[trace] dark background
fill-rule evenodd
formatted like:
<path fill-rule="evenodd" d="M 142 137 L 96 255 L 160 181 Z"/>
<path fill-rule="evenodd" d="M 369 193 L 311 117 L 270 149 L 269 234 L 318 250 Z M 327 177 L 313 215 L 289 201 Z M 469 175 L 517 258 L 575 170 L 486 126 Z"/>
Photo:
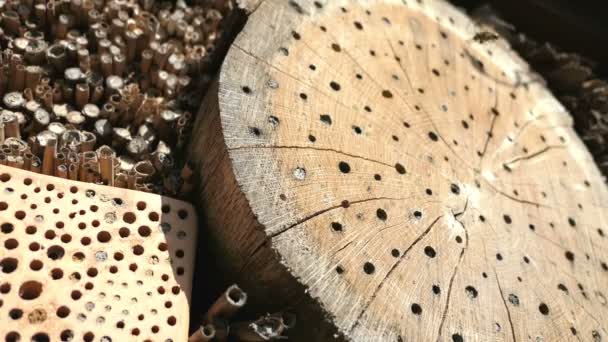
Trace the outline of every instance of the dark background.
<path fill-rule="evenodd" d="M 507 21 L 514 25 L 517 30 L 540 42 L 549 42 L 559 47 L 564 51 L 577 53 L 592 59 L 598 63 L 598 72 L 604 75 L 608 73 L 608 18 L 607 14 L 608 3 L 604 1 L 574 0 L 491 0 L 484 1 L 477 0 L 450 0 L 457 6 L 465 8 L 470 11 L 483 4 L 490 4 Z"/>

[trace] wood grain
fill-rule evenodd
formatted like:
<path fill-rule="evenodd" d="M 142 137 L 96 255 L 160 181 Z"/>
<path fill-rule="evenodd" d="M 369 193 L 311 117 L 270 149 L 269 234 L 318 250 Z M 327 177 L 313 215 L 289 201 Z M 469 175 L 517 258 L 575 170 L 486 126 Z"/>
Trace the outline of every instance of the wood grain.
<path fill-rule="evenodd" d="M 572 129 L 571 117 L 503 40 L 480 43 L 473 38 L 480 30 L 463 14 L 443 1 L 265 1 L 254 10 L 229 52 L 214 90 L 207 96 L 195 129 L 191 154 L 201 173 L 200 204 L 206 213 L 210 238 L 216 241 L 226 272 L 248 292 L 255 308 L 271 310 L 290 304 L 306 321 L 294 338 L 304 340 L 315 333 L 333 336 L 330 328 L 309 331 L 324 315 L 343 337 L 357 341 L 385 340 L 390 341 L 585 340 L 607 335 L 606 289 L 608 274 L 605 236 L 608 192 L 587 150 Z"/>

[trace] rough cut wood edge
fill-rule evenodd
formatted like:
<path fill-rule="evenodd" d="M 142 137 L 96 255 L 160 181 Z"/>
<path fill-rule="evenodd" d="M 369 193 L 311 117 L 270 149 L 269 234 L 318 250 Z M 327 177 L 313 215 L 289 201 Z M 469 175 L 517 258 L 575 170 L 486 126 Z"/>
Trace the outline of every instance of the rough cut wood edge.
<path fill-rule="evenodd" d="M 215 91 L 211 90 L 200 113 L 192 146 L 193 157 L 201 172 L 200 206 L 205 210 L 209 224 L 209 238 L 215 241 L 224 266 L 239 283 L 243 285 L 258 302 L 254 307 L 274 309 L 286 303 L 298 303 L 303 293 L 301 286 L 279 261 L 268 242 L 267 235 L 274 236 L 282 230 L 280 226 L 264 232 L 269 226 L 262 226 L 258 222 L 274 215 L 297 215 L 297 212 L 267 212 L 274 209 L 262 206 L 266 203 L 259 199 L 267 194 L 252 193 L 260 183 L 272 184 L 270 179 L 278 173 L 271 155 L 262 153 L 245 161 L 236 153 L 227 153 L 226 146 L 233 151 L 243 146 L 265 143 L 271 146 L 272 140 L 264 141 L 265 136 L 245 135 L 248 123 L 253 127 L 264 127 L 267 116 L 266 94 L 243 95 L 239 90 L 245 79 L 253 90 L 267 87 L 268 76 L 260 68 L 252 70 L 245 67 L 252 55 L 259 57 L 261 63 L 274 57 L 286 43 L 289 29 L 298 26 L 301 18 L 287 2 L 275 2 L 268 0 L 256 7 L 244 31 L 237 39 L 227 58 Z M 598 192 L 598 202 L 605 203 L 605 187 L 598 181 L 599 173 L 581 142 L 571 129 L 572 121 L 569 115 L 544 87 L 532 84 L 530 91 L 538 98 L 537 109 L 552 113 L 546 125 L 558 126 L 577 152 L 576 159 L 585 168 L 585 172 Z M 454 17 L 459 24 L 453 30 L 464 39 L 471 39 L 476 27 L 462 14 L 443 2 L 426 2 L 419 7 L 429 15 L 435 13 Z M 505 70 L 527 70 L 527 65 L 511 52 L 503 41 L 493 44 L 494 58 L 502 64 Z M 312 1 L 298 1 L 298 12 L 313 16 L 318 11 Z M 266 217 L 256 217 L 251 210 L 252 208 Z M 239 184 L 236 179 L 250 181 Z M 272 33 L 264 26 L 270 24 Z M 323 3 L 327 8 L 334 4 Z M 223 118 L 220 126 L 219 115 Z"/>
<path fill-rule="evenodd" d="M 199 112 L 198 120 L 192 135 L 190 158 L 200 176 L 196 201 L 206 228 L 199 233 L 206 242 L 220 269 L 225 272 L 221 277 L 236 283 L 248 293 L 248 302 L 243 311 L 244 316 L 253 316 L 265 312 L 276 312 L 282 310 L 290 310 L 296 314 L 298 322 L 295 329 L 291 334 L 302 341 L 321 340 L 337 337 L 337 331 L 328 321 L 325 313 L 320 310 L 320 306 L 306 294 L 305 288 L 290 275 L 273 250 L 269 248 L 267 236 L 251 211 L 248 203 L 235 179 L 224 141 L 218 108 L 218 81 L 214 80 Z"/>

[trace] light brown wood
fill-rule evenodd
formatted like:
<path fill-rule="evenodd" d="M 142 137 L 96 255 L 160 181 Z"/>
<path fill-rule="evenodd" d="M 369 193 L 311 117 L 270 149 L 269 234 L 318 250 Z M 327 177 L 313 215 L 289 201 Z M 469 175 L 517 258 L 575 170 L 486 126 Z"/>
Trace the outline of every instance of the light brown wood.
<path fill-rule="evenodd" d="M 188 337 L 189 307 L 197 230 L 196 214 L 191 204 L 156 195 L 46 176 L 5 166 L 0 167 L 0 339 L 10 341 L 186 341 Z"/>
<path fill-rule="evenodd" d="M 296 339 L 332 337 L 331 329 L 317 325 L 323 313 L 342 336 L 357 341 L 591 340 L 608 337 L 607 285 L 608 281 L 607 228 L 608 191 L 587 150 L 572 129 L 572 118 L 503 40 L 479 41 L 475 36 L 483 30 L 450 5 L 440 1 L 292 1 L 266 0 L 257 6 L 229 52 L 215 86 L 208 95 L 194 128 L 191 156 L 201 173 L 200 202 L 208 220 L 209 236 L 227 274 L 249 294 L 251 308 L 272 310 L 291 305 L 299 313 Z"/>

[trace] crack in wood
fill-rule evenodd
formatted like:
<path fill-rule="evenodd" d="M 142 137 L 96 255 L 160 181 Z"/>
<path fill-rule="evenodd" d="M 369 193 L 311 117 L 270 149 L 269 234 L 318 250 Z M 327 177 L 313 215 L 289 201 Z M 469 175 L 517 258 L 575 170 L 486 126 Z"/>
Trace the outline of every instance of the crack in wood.
<path fill-rule="evenodd" d="M 363 160 L 374 163 L 394 169 L 395 166 L 381 161 L 341 151 L 336 149 L 328 148 L 323 148 L 308 146 L 299 146 L 295 145 L 289 146 L 281 145 L 267 146 L 259 145 L 257 146 L 240 146 L 228 148 L 229 151 L 235 150 L 250 149 L 255 149 L 253 148 L 262 149 L 290 149 L 313 150 L 327 152 L 332 152 L 353 158 Z"/>
<path fill-rule="evenodd" d="M 521 136 L 528 127 L 533 123 L 543 119 L 546 118 L 546 115 L 538 115 L 540 116 L 535 116 L 533 119 L 529 120 L 526 121 L 520 128 L 515 135 L 516 136 L 512 139 L 516 142 L 520 135 Z"/>
<path fill-rule="evenodd" d="M 274 238 L 299 225 L 309 220 L 332 210 L 345 207 L 342 203 L 316 212 L 309 215 L 288 226 L 278 230 L 277 232 L 268 233 L 269 238 Z M 371 201 L 382 200 L 395 200 L 393 201 L 406 200 L 411 199 L 411 197 L 398 198 L 382 197 L 377 197 L 375 198 L 371 198 L 349 202 L 349 206 L 355 204 L 363 203 Z"/>
<path fill-rule="evenodd" d="M 336 256 L 340 252 L 353 243 L 365 240 L 364 245 L 356 249 L 360 251 L 364 250 L 373 238 L 382 231 L 399 226 L 403 223 L 398 223 L 393 225 L 386 227 L 375 232 L 372 232 L 361 238 L 359 238 L 360 233 L 355 233 L 353 239 L 340 248 L 336 251 L 331 253 L 330 257 L 332 258 Z M 325 273 L 320 276 L 311 275 L 307 278 L 311 279 L 315 279 L 315 282 L 309 284 L 308 289 L 315 288 L 318 283 L 323 281 L 324 277 L 329 273 L 334 271 L 335 268 L 333 267 L 328 268 Z M 348 256 L 339 260 L 348 260 L 351 256 L 347 255 Z M 312 267 L 316 267 L 316 265 L 309 265 Z M 339 261 L 336 266 L 340 265 Z"/>
<path fill-rule="evenodd" d="M 534 158 L 553 149 L 564 149 L 567 147 L 564 145 L 549 145 L 542 149 L 533 153 L 526 155 L 517 157 L 503 164 L 509 166 L 516 162 L 533 159 Z"/>
<path fill-rule="evenodd" d="M 369 243 L 372 240 L 380 233 L 393 228 L 398 227 L 406 223 L 402 222 L 399 222 L 399 223 L 383 227 L 374 232 L 371 232 L 368 237 L 364 236 L 361 240 L 365 240 L 366 241 L 362 247 L 360 248 L 362 249 L 366 247 Z M 355 237 L 344 246 L 340 247 L 337 251 L 332 254 L 332 256 L 334 256 L 339 252 L 354 242 L 355 242 Z M 430 203 L 440 203 L 437 201 L 428 201 L 423 203 L 423 205 Z"/>
<path fill-rule="evenodd" d="M 318 88 L 301 80 L 298 78 L 280 69 L 274 65 L 270 64 L 266 61 L 257 56 L 254 55 L 236 44 L 232 44 L 234 46 L 247 55 L 263 63 L 269 67 L 301 83 L 327 97 L 328 98 L 333 99 L 329 94 L 324 92 Z M 424 162 L 424 160 L 405 151 L 400 151 L 400 153 L 403 153 L 412 158 L 418 161 Z M 349 111 L 353 110 L 345 104 L 338 101 L 334 99 L 336 104 L 340 106 Z M 454 177 L 447 177 L 444 173 L 439 173 L 444 179 L 452 181 Z M 397 117 L 396 113 L 389 113 L 391 117 Z M 464 166 L 471 167 L 465 163 Z M 397 126 L 401 123 L 396 122 Z M 368 76 L 369 74 L 363 70 Z M 310 48 L 311 51 L 316 52 Z"/>
<path fill-rule="evenodd" d="M 381 89 L 380 85 L 372 76 L 350 53 L 347 49 L 343 48 L 342 50 L 349 58 L 352 61 Z M 465 165 L 471 169 L 473 169 L 471 165 L 470 165 L 459 156 L 444 139 L 440 133 L 440 138 L 445 145 L 452 153 L 456 157 Z M 422 111 L 426 116 L 435 130 L 439 132 L 437 126 L 431 116 L 426 110 L 425 108 L 421 108 Z M 411 90 L 413 91 L 414 89 L 407 73 L 403 68 L 399 60 L 397 63 L 404 74 L 405 75 Z M 409 103 L 401 96 L 400 92 L 391 87 L 395 92 L 402 102 L 412 111 L 413 111 Z M 389 40 L 389 46 L 396 57 L 395 51 Z M 331 36 L 336 40 L 334 36 L 328 33 Z M 388 40 L 385 33 L 384 37 Z"/>
<path fill-rule="evenodd" d="M 484 143 L 483 150 L 481 151 L 479 163 L 478 162 L 479 167 L 477 168 L 481 168 L 483 161 L 484 158 L 486 154 L 490 139 L 492 138 L 493 132 L 498 115 L 492 114 L 492 118 L 490 126 L 490 129 L 486 134 L 485 142 Z"/>
<path fill-rule="evenodd" d="M 606 330 L 594 315 L 590 312 L 589 312 L 585 306 L 576 300 L 574 296 L 570 295 L 566 298 L 568 298 L 575 304 L 582 309 L 584 313 L 588 315 L 600 328 L 603 331 L 608 335 L 608 330 Z M 544 279 L 539 277 L 535 274 L 534 275 L 545 291 L 549 291 L 552 287 L 546 287 Z M 557 267 L 564 274 L 572 278 L 575 282 L 579 283 L 579 279 L 575 276 L 564 270 L 555 265 L 553 266 Z M 546 255 L 540 254 L 546 261 L 551 263 L 551 260 Z"/>
<path fill-rule="evenodd" d="M 443 215 L 440 215 L 422 232 L 402 254 L 395 264 L 391 267 L 384 277 L 377 286 L 370 298 L 366 303 L 349 330 L 349 334 L 355 330 L 359 323 L 362 317 L 376 297 L 378 293 L 382 288 L 388 278 L 399 265 L 412 248 L 419 242 L 428 234 Z"/>
<path fill-rule="evenodd" d="M 456 275 L 458 271 L 460 265 L 464 257 L 464 254 L 468 247 L 469 243 L 469 238 L 468 231 L 465 225 L 461 221 L 457 220 L 462 226 L 465 233 L 465 245 L 462 249 L 460 253 L 458 261 L 455 267 L 449 283 L 446 301 L 446 304 L 444 308 L 438 330 L 437 340 L 435 341 L 439 342 L 442 335 L 443 326 L 447 317 L 447 312 L 449 308 L 453 284 Z"/>
<path fill-rule="evenodd" d="M 520 199 L 510 195 L 494 186 L 493 184 L 486 180 L 487 179 L 482 178 L 487 185 L 497 193 L 513 201 L 524 204 L 531 205 L 538 207 L 557 209 L 553 207 L 548 205 L 547 205 L 527 200 Z"/>
<path fill-rule="evenodd" d="M 449 144 L 445 139 L 441 133 L 438 127 L 432 118 L 432 117 L 424 107 L 421 107 L 421 110 L 425 115 L 430 122 L 433 129 L 439 133 L 439 138 L 452 154 L 454 157 L 458 158 L 461 162 L 472 170 L 474 170 L 474 167 L 461 157 Z M 412 84 L 409 75 L 406 71 L 401 63 L 401 60 L 395 60 L 395 61 L 406 78 L 411 90 L 415 89 Z M 385 30 L 383 30 L 384 36 L 393 54 L 393 55 L 397 56 L 395 49 L 390 40 L 387 36 Z M 411 106 L 404 100 L 404 102 L 409 109 L 412 110 Z"/>
<path fill-rule="evenodd" d="M 468 195 L 465 201 L 465 205 L 462 211 L 455 213 L 452 212 L 452 213 L 454 217 L 463 227 L 464 229 L 464 225 L 458 218 L 463 215 L 466 211 L 468 207 L 469 202 L 469 198 Z"/>
<path fill-rule="evenodd" d="M 516 337 L 513 323 L 510 311 L 505 300 L 501 285 L 497 274 L 495 269 L 493 269 L 496 280 L 500 295 L 501 298 L 506 311 L 510 327 L 514 342 L 517 342 L 517 337 Z"/>
<path fill-rule="evenodd" d="M 578 283 L 578 278 L 567 271 L 560 267 L 547 257 L 543 253 L 539 255 L 555 267 L 560 271 L 567 276 L 571 278 Z M 588 311 L 584 305 L 580 303 L 572 296 L 567 296 L 571 301 L 579 307 L 593 320 L 600 326 L 601 326 L 600 322 Z M 534 273 L 532 273 L 536 278 L 545 291 L 549 291 L 554 288 L 545 286 L 545 278 L 540 278 Z M 484 251 L 485 259 L 489 260 L 485 251 L 487 247 L 483 238 L 482 239 L 482 243 L 484 246 Z M 562 247 L 558 244 L 542 236 L 543 235 L 535 234 L 538 236 L 550 242 L 555 244 L 560 247 Z M 496 230 L 490 222 L 486 221 L 485 223 L 488 224 L 493 231 L 496 232 Z M 604 332 L 608 333 L 608 331 L 602 327 L 601 328 Z"/>
<path fill-rule="evenodd" d="M 350 245 L 356 241 L 354 239 L 350 241 L 343 246 L 341 247 L 333 253 L 332 252 L 332 256 L 334 256 L 340 252 L 345 249 Z"/>

